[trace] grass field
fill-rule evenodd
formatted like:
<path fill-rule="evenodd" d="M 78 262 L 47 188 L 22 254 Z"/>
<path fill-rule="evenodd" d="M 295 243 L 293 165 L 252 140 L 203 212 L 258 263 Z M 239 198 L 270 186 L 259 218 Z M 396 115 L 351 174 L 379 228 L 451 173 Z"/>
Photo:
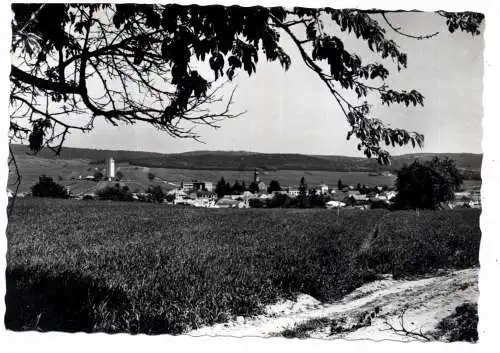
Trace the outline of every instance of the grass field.
<path fill-rule="evenodd" d="M 331 187 L 336 187 L 339 179 L 343 182 L 351 185 L 364 184 L 368 186 L 383 185 L 393 185 L 396 177 L 390 176 L 369 176 L 369 172 L 346 172 L 324 171 L 284 170 L 277 171 L 268 171 L 259 173 L 261 180 L 268 184 L 272 180 L 278 180 L 281 185 L 299 185 L 301 177 L 304 177 L 308 185 L 315 186 L 321 183 L 325 183 Z M 201 170 L 179 169 L 170 169 L 152 168 L 153 172 L 165 179 L 179 181 L 183 179 L 188 180 L 194 179 L 211 181 L 216 182 L 222 177 L 227 181 L 233 183 L 237 180 L 243 180 L 248 186 L 253 180 L 253 171 L 221 170 Z"/>
<path fill-rule="evenodd" d="M 375 279 L 378 273 L 391 271 L 398 276 L 423 274 L 442 268 L 478 265 L 480 235 L 478 210 L 422 212 L 417 216 L 414 212 L 356 211 L 341 212 L 338 219 L 336 212 L 315 209 L 235 210 L 178 208 L 152 204 L 59 200 L 25 199 L 18 201 L 7 231 L 9 238 L 7 262 L 6 328 L 14 330 L 42 330 L 123 332 L 156 334 L 161 333 L 179 334 L 193 328 L 225 321 L 237 315 L 251 315 L 259 313 L 265 305 L 283 297 L 290 297 L 297 293 L 305 293 L 324 301 L 338 299 L 363 283 Z"/>

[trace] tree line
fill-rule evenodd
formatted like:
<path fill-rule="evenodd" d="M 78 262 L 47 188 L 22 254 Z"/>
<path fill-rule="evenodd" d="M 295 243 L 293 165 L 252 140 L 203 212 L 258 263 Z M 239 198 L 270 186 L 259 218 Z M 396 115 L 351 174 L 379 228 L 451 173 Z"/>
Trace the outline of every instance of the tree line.
<path fill-rule="evenodd" d="M 226 195 L 239 195 L 247 191 L 255 194 L 261 191 L 257 182 L 253 181 L 247 186 L 246 181 L 241 181 L 236 180 L 232 185 L 222 177 L 217 183 L 215 188 L 215 192 L 218 198 L 221 198 Z M 269 184 L 266 188 L 267 193 L 271 193 L 275 191 L 282 191 L 282 188 L 278 180 L 271 180 Z"/>

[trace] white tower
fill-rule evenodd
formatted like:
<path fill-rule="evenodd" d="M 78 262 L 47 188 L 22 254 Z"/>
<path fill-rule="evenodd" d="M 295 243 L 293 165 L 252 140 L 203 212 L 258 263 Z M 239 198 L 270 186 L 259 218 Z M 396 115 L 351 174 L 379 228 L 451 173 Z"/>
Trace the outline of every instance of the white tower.
<path fill-rule="evenodd" d="M 113 180 L 115 177 L 115 162 L 113 158 L 108 158 L 106 161 L 106 176 L 109 181 Z"/>

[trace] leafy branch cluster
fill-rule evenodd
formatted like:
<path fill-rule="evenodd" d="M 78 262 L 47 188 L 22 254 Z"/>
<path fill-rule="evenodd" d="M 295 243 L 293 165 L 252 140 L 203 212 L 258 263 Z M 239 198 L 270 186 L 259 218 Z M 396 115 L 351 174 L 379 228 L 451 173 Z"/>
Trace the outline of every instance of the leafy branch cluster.
<path fill-rule="evenodd" d="M 370 50 L 379 54 L 383 59 L 390 58 L 396 64 L 398 71 L 407 66 L 407 58 L 394 41 L 386 38 L 386 33 L 373 16 L 380 15 L 388 22 L 385 11 L 375 10 L 368 11 L 352 10 L 338 10 L 327 8 L 323 9 L 295 9 L 295 14 L 303 20 L 294 22 L 293 25 L 302 22 L 306 27 L 307 40 L 299 40 L 292 31 L 287 31 L 299 47 L 301 54 L 307 65 L 314 70 L 331 91 L 344 113 L 351 128 L 347 136 L 348 140 L 353 134 L 360 141 L 358 148 L 369 158 L 375 155 L 380 163 L 386 164 L 390 163 L 389 153 L 380 146 L 381 142 L 388 146 L 404 146 L 411 142 L 412 146 L 423 146 L 424 136 L 416 132 L 409 132 L 403 129 L 388 128 L 381 120 L 370 117 L 370 106 L 365 102 L 358 105 L 347 100 L 338 88 L 339 83 L 341 88 L 354 90 L 360 100 L 371 92 L 378 93 L 382 103 L 388 106 L 392 104 L 419 105 L 423 106 L 424 96 L 416 90 L 396 90 L 388 88 L 386 84 L 371 86 L 366 83 L 367 80 L 385 81 L 389 75 L 389 70 L 379 63 L 370 63 L 364 66 L 360 57 L 347 51 L 340 39 L 324 32 L 324 19 L 331 18 L 340 28 L 342 32 L 352 33 L 366 42 Z M 444 13 L 449 23 L 458 22 L 461 30 L 477 36 L 484 16 L 476 13 Z M 326 60 L 330 69 L 330 74 L 325 73 L 315 62 Z M 313 43 L 310 57 L 303 45 L 309 41 Z"/>
<path fill-rule="evenodd" d="M 473 35 L 479 35 L 480 33 L 478 24 L 482 23 L 484 16 L 484 14 L 467 12 L 463 13 L 453 13 L 441 11 L 437 13 L 446 18 L 446 23 L 448 30 L 452 33 L 459 29 L 463 32 L 469 33 Z"/>
<path fill-rule="evenodd" d="M 238 116 L 229 112 L 233 93 L 218 113 L 208 108 L 221 101 L 222 84 L 215 86 L 191 70 L 180 79 L 175 76 L 175 67 L 165 60 L 161 50 L 166 34 L 152 23 L 151 16 L 159 11 L 158 7 L 150 5 L 139 7 L 141 11 L 133 9 L 134 16 L 126 18 L 124 24 L 118 21 L 127 5 L 32 4 L 14 4 L 13 39 L 12 51 L 16 55 L 11 70 L 11 138 L 21 138 L 29 134 L 30 146 L 35 152 L 46 146 L 51 147 L 51 143 L 57 142 L 55 151 L 59 152 L 65 137 L 72 130 L 89 131 L 93 129 L 95 117 L 102 117 L 108 122 L 116 126 L 120 123 L 147 123 L 176 137 L 199 138 L 192 126 L 186 126 L 186 122 L 217 127 L 221 120 Z"/>
<path fill-rule="evenodd" d="M 15 59 L 11 69 L 11 138 L 18 139 L 28 135 L 31 148 L 35 151 L 58 142 L 55 152 L 59 152 L 67 133 L 73 130 L 88 131 L 93 130 L 95 117 L 100 117 L 112 124 L 143 122 L 177 137 L 200 138 L 194 128 L 199 124 L 217 127 L 222 120 L 239 116 L 230 112 L 234 90 L 223 103 L 225 78 L 233 80 L 238 70 L 243 70 L 250 76 L 256 72 L 258 59 L 263 57 L 270 61 L 277 62 L 286 70 L 291 66 L 291 57 L 280 45 L 280 36 L 287 35 L 296 46 L 304 63 L 327 87 L 339 105 L 350 126 L 348 137 L 355 136 L 359 141 L 358 147 L 368 157 L 377 157 L 380 163 L 390 163 L 389 153 L 381 146 L 423 145 L 424 138 L 420 133 L 387 127 L 380 119 L 373 118 L 366 100 L 371 93 L 378 95 L 382 104 L 423 105 L 424 96 L 416 90 L 397 90 L 386 85 L 390 70 L 378 62 L 364 63 L 360 56 L 348 50 L 336 34 L 344 32 L 365 41 L 369 49 L 384 59 L 390 59 L 399 71 L 407 67 L 407 56 L 387 34 L 377 19 L 383 18 L 395 32 L 406 35 L 386 18 L 389 11 L 321 8 L 303 8 L 218 6 L 130 4 L 14 4 L 12 51 Z M 452 33 L 456 28 L 477 36 L 484 15 L 472 13 L 448 13 L 440 11 Z M 214 74 L 213 78 L 198 67 L 206 60 Z M 212 106 L 218 102 L 223 105 L 221 111 L 215 112 Z M 356 99 L 349 98 L 348 91 L 354 91 Z"/>

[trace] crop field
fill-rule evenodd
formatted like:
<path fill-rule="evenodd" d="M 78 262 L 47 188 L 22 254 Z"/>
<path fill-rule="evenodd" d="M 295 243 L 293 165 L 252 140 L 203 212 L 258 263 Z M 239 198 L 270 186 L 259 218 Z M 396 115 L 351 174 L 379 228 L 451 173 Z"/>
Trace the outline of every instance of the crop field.
<path fill-rule="evenodd" d="M 343 183 L 354 185 L 358 183 L 369 186 L 382 185 L 393 185 L 395 178 L 394 176 L 370 176 L 368 172 L 347 172 L 325 171 L 311 170 L 313 171 L 295 170 L 279 170 L 277 171 L 270 171 L 260 172 L 260 179 L 267 184 L 274 179 L 279 181 L 281 185 L 299 185 L 301 177 L 304 177 L 307 183 L 311 186 L 319 185 L 321 183 L 325 183 L 331 187 L 336 187 L 338 180 L 341 179 Z M 194 179 L 211 181 L 216 182 L 222 177 L 233 184 L 235 180 L 244 181 L 248 184 L 253 180 L 253 171 L 219 170 L 204 170 L 182 169 L 151 168 L 152 171 L 164 179 L 171 181 L 190 180 Z"/>
<path fill-rule="evenodd" d="M 298 209 L 204 209 L 180 208 L 153 204 L 41 199 L 19 199 L 8 226 L 7 285 L 5 325 L 10 330 L 41 330 L 122 332 L 156 334 L 163 333 L 178 334 L 201 326 L 224 322 L 238 315 L 248 316 L 260 313 L 265 305 L 303 292 L 323 301 L 331 301 L 339 298 L 368 281 L 376 279 L 378 274 L 390 272 L 399 277 L 427 274 L 441 268 L 462 268 L 478 265 L 480 234 L 478 210 L 464 210 L 425 212 L 349 211 L 338 213 L 321 209 L 302 210 Z"/>

